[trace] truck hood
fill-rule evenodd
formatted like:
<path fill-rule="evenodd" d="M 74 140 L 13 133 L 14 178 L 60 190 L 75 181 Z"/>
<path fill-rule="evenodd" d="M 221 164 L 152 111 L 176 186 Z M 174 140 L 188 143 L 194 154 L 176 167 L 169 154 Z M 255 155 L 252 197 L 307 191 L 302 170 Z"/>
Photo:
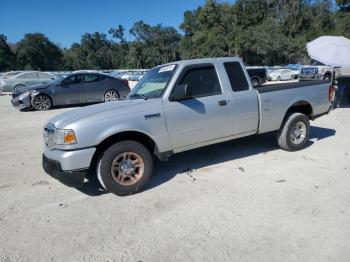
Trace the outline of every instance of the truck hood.
<path fill-rule="evenodd" d="M 85 122 L 97 122 L 101 120 L 108 119 L 113 120 L 118 118 L 118 117 L 135 114 L 144 114 L 148 111 L 162 108 L 162 99 L 161 98 L 157 99 L 151 99 L 147 100 L 139 99 L 130 99 L 113 102 L 99 104 L 83 107 L 66 112 L 60 114 L 49 119 L 48 123 L 54 124 L 56 128 L 64 129 L 67 128 L 67 129 L 74 128 L 75 125 L 81 124 Z"/>

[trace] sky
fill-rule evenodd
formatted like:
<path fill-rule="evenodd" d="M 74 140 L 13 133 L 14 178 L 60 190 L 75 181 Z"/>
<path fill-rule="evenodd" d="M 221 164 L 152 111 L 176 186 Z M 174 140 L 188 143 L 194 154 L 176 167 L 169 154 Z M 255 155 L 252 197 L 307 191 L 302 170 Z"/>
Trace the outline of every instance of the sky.
<path fill-rule="evenodd" d="M 52 41 L 59 44 L 62 47 L 69 47 L 72 43 L 80 41 L 81 35 L 87 32 L 92 33 L 97 31 L 107 33 L 110 28 L 122 24 L 128 31 L 136 21 L 142 20 L 146 23 L 153 25 L 161 23 L 166 26 L 173 26 L 178 29 L 183 19 L 183 13 L 187 10 L 192 10 L 205 3 L 205 0 L 131 0 L 126 1 L 116 0 L 93 1 L 91 0 L 44 0 L 0 0 L 0 34 L 6 35 L 9 43 L 14 43 L 22 39 L 26 33 L 33 33 L 38 32 L 43 33 Z M 227 0 L 224 2 L 234 2 L 231 0 Z M 131 36 L 127 35 L 130 41 Z"/>

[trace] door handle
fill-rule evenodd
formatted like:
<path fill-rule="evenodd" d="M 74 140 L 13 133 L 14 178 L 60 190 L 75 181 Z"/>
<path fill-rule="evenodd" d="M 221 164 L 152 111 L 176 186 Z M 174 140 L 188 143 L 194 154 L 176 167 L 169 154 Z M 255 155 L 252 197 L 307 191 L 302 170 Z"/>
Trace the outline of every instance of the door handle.
<path fill-rule="evenodd" d="M 225 100 L 221 100 L 219 101 L 218 102 L 219 106 L 226 106 L 227 105 L 227 101 Z"/>

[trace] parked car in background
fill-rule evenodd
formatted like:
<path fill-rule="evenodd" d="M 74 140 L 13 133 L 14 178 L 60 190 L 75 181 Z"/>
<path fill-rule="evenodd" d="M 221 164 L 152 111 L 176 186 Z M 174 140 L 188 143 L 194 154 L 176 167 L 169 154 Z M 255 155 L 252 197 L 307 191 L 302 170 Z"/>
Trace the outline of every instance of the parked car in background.
<path fill-rule="evenodd" d="M 4 92 L 15 92 L 25 88 L 27 86 L 38 84 L 45 84 L 51 82 L 54 78 L 50 75 L 46 73 L 37 71 L 25 71 L 23 72 L 10 74 L 5 76 L 5 77 L 0 83 L 0 89 Z"/>
<path fill-rule="evenodd" d="M 138 81 L 143 77 L 144 73 L 142 72 L 134 72 L 129 76 L 131 77 L 127 80 L 134 81 Z"/>
<path fill-rule="evenodd" d="M 94 70 L 83 70 L 85 69 L 81 70 L 74 71 L 71 73 L 98 73 L 98 71 Z"/>
<path fill-rule="evenodd" d="M 264 68 L 251 68 L 247 67 L 247 71 L 250 77 L 250 79 L 252 83 L 253 87 L 257 87 L 265 83 L 266 83 L 267 77 L 267 70 Z"/>
<path fill-rule="evenodd" d="M 68 76 L 68 77 L 55 80 L 48 84 L 30 86 L 15 92 L 12 95 L 12 105 L 21 109 L 33 108 L 36 110 L 49 110 L 52 106 L 65 105 L 69 105 L 83 103 L 112 102 L 125 97 L 130 91 L 127 81 L 121 80 L 105 74 L 95 73 L 77 73 Z"/>
<path fill-rule="evenodd" d="M 319 79 L 318 68 L 316 67 L 303 67 L 305 68 L 301 69 L 300 78 L 299 76 L 300 81 L 309 80 L 315 80 Z"/>
<path fill-rule="evenodd" d="M 321 65 L 313 65 L 310 67 L 317 68 L 317 77 L 318 79 L 322 79 L 330 81 L 332 79 L 333 69 L 331 66 Z"/>
<path fill-rule="evenodd" d="M 300 75 L 301 70 L 303 67 L 303 65 L 297 64 L 289 64 L 288 66 L 287 64 L 287 69 L 288 69 L 292 70 L 293 74 L 293 79 L 298 79 Z"/>
<path fill-rule="evenodd" d="M 291 80 L 294 79 L 294 74 L 292 70 L 288 69 L 276 69 L 278 70 L 273 70 L 269 75 L 270 80 L 273 81 Z"/>
<path fill-rule="evenodd" d="M 24 71 L 9 71 L 11 72 L 6 72 L 4 73 L 2 78 L 5 79 L 9 78 L 13 76 L 23 72 Z"/>

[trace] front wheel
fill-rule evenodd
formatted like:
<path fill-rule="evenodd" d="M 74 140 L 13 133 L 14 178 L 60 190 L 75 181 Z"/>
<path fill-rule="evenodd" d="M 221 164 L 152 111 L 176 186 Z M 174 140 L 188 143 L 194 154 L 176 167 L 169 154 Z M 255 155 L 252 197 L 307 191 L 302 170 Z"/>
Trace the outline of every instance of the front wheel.
<path fill-rule="evenodd" d="M 293 113 L 287 117 L 277 135 L 277 142 L 280 147 L 281 148 L 287 151 L 296 151 L 304 148 L 309 138 L 309 134 L 310 126 L 309 120 L 307 116 L 301 113 Z"/>
<path fill-rule="evenodd" d="M 51 109 L 52 105 L 52 102 L 50 97 L 46 95 L 42 94 L 38 94 L 40 95 L 36 95 L 32 100 L 32 105 L 35 110 L 39 111 L 43 111 Z"/>
<path fill-rule="evenodd" d="M 97 176 L 100 183 L 106 190 L 120 196 L 130 195 L 141 191 L 148 182 L 153 172 L 153 160 L 152 156 L 147 148 L 138 142 L 129 140 L 131 141 L 122 141 L 115 144 L 108 148 L 102 155 L 97 164 Z"/>
<path fill-rule="evenodd" d="M 115 90 L 110 90 L 106 91 L 106 92 L 104 96 L 104 101 L 107 102 L 111 102 L 119 100 L 120 97 L 117 91 Z"/>

